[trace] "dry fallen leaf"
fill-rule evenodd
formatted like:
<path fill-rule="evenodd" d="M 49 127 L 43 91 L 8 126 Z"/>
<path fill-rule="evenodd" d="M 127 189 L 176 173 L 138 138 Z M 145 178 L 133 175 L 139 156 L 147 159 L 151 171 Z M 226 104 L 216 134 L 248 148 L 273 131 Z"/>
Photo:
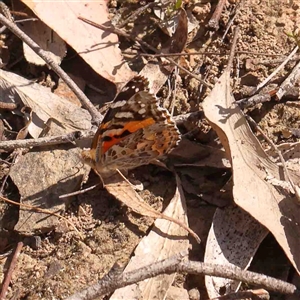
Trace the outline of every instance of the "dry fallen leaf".
<path fill-rule="evenodd" d="M 32 11 L 21 2 L 15 0 L 13 4 L 13 9 L 16 11 L 22 12 L 27 15 L 27 18 L 31 20 L 26 22 L 26 21 L 21 23 L 20 27 L 25 34 L 26 34 L 43 49 L 52 60 L 59 65 L 64 57 L 66 56 L 67 51 L 67 47 L 65 41 L 61 39 L 61 37 L 44 23 L 36 18 Z M 37 65 L 44 66 L 46 65 L 45 61 L 30 48 L 27 44 L 23 42 L 23 50 L 25 58 L 28 62 Z"/>
<path fill-rule="evenodd" d="M 200 241 L 199 237 L 184 223 L 175 218 L 170 217 L 159 212 L 154 209 L 143 200 L 135 191 L 130 183 L 126 180 L 118 173 L 108 178 L 103 178 L 103 182 L 107 191 L 128 207 L 137 213 L 146 216 L 156 219 L 158 218 L 165 219 L 171 221 L 180 226 L 190 233 L 199 243 Z"/>
<path fill-rule="evenodd" d="M 227 70 L 220 78 L 210 94 L 205 100 L 203 104 L 204 113 L 219 136 L 224 148 L 231 158 L 234 185 L 233 190 L 234 201 L 238 205 L 269 230 L 270 230 L 285 252 L 291 262 L 298 272 L 300 268 L 299 237 L 300 235 L 300 208 L 291 194 L 287 191 L 279 187 L 272 185 L 267 179 L 271 177 L 281 182 L 285 181 L 282 168 L 278 166 L 269 159 L 251 130 L 238 105 L 234 103 L 234 99 L 231 93 L 230 84 L 230 74 Z M 299 183 L 300 177 L 296 172 L 290 172 L 295 183 Z M 231 248 L 235 250 L 234 241 L 230 240 Z M 251 257 L 245 258 L 250 261 Z"/>
<path fill-rule="evenodd" d="M 114 34 L 108 33 L 85 23 L 77 18 L 80 16 L 97 23 L 109 26 L 107 2 L 106 0 L 84 2 L 84 1 L 71 2 L 66 0 L 56 2 L 54 6 L 52 2 L 44 1 L 40 2 L 23 0 L 22 2 L 28 6 L 36 15 L 40 19 L 63 39 L 67 43 L 100 75 L 110 81 L 117 83 L 123 83 L 128 81 L 133 75 L 127 64 L 123 62 L 120 49 L 118 47 L 118 37 Z"/>
<path fill-rule="evenodd" d="M 48 55 L 55 63 L 60 65 L 61 61 L 65 57 L 67 50 L 66 43 L 51 29 L 42 22 L 40 21 L 36 21 L 34 22 L 27 22 L 23 23 L 22 30 L 28 35 L 44 50 L 48 52 Z M 23 43 L 23 47 L 24 55 L 27 61 L 36 65 L 40 65 L 42 66 L 46 65 L 45 61 L 38 55 L 25 43 Z"/>
<path fill-rule="evenodd" d="M 204 262 L 207 263 L 212 263 L 220 265 L 238 266 L 244 269 L 247 268 L 252 260 L 253 256 L 260 244 L 267 234 L 269 232 L 265 228 L 248 214 L 238 207 L 228 207 L 223 209 L 217 209 L 215 213 L 206 244 Z M 210 298 L 220 297 L 219 291 L 226 292 L 226 294 L 234 292 L 239 288 L 240 282 L 224 278 L 218 277 L 205 276 L 205 283 L 208 294 Z"/>
<path fill-rule="evenodd" d="M 180 252 L 187 252 L 190 243 L 186 237 L 186 232 L 183 228 L 172 222 L 163 219 L 159 219 L 154 222 L 154 227 L 150 233 L 141 240 L 134 253 L 134 255 L 125 269 L 125 273 L 136 269 L 167 258 Z M 119 299 L 165 299 L 167 293 L 174 279 L 176 274 L 172 274 L 168 275 L 162 275 L 116 290 L 111 297 L 110 300 Z M 177 180 L 178 185 L 175 194 L 173 198 L 163 213 L 184 223 L 187 224 L 187 218 L 184 194 L 180 186 L 179 179 Z"/>
<path fill-rule="evenodd" d="M 33 117 L 28 129 L 31 136 L 35 138 L 38 138 L 44 127 L 44 124 L 50 119 L 54 120 L 62 129 L 66 133 L 78 130 L 89 130 L 91 127 L 91 116 L 87 111 L 52 93 L 49 89 L 15 74 L 0 69 L 0 86 L 2 98 L 1 101 L 9 103 L 15 103 L 21 106 L 27 106 L 31 108 L 33 112 Z"/>

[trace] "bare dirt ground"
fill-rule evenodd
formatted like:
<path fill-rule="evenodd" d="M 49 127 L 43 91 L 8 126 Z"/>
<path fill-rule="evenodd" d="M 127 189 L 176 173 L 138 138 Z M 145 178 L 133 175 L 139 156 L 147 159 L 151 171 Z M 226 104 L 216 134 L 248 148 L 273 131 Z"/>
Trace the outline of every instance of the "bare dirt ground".
<path fill-rule="evenodd" d="M 64 216 L 76 226 L 83 238 L 61 219 L 54 230 L 35 236 L 20 236 L 7 224 L 14 223 L 17 214 L 10 214 L 10 219 L 2 220 L 0 247 L 2 254 L 19 240 L 27 242 L 23 248 L 14 271 L 6 299 L 62 299 L 96 282 L 107 273 L 116 262 L 125 265 L 142 237 L 150 231 L 153 219 L 138 215 L 120 203 L 102 188 L 97 187 L 93 190 L 75 197 L 67 204 Z M 295 46 L 295 40 L 285 34 L 294 32 L 300 23 L 300 5 L 295 1 L 231 1 L 226 4 L 220 19 L 220 27 L 215 33 L 206 28 L 217 1 L 183 1 L 185 9 L 199 22 L 199 26 L 189 34 L 189 41 L 185 52 L 202 51 L 221 53 L 228 52 L 233 34 L 231 27 L 222 42 L 221 39 L 236 7 L 239 5 L 232 27 L 239 25 L 240 29 L 236 58 L 231 75 L 232 79 L 233 94 L 237 100 L 247 97 L 250 90 L 258 85 L 279 65 Z M 223 195 L 220 191 L 232 175 L 230 170 L 195 167 L 195 172 L 203 175 L 196 179 L 191 177 L 191 170 L 187 171 L 183 168 L 178 170 L 182 180 L 187 202 L 187 213 L 190 227 L 202 238 L 200 246 L 190 237 L 190 260 L 203 261 L 206 240 L 216 207 L 222 207 L 233 202 L 230 193 Z M 300 129 L 299 93 L 293 99 L 284 99 L 280 102 L 272 101 L 249 108 L 247 111 L 276 144 L 299 141 L 299 135 L 293 133 Z M 159 211 L 163 210 L 173 196 L 176 186 L 175 179 L 172 173 L 160 167 L 150 165 L 141 167 L 129 172 L 128 177 L 143 184 L 144 189 L 139 193 L 146 202 Z M 177 86 L 175 115 L 201 110 L 201 103 L 207 92 L 205 88 L 201 90 L 201 83 L 180 71 Z M 223 71 L 227 64 L 228 55 L 208 54 L 186 57 L 181 60 L 195 74 L 206 76 L 205 80 L 213 85 Z M 150 8 L 122 29 L 140 36 L 155 47 L 167 38 L 158 25 L 159 21 L 153 16 L 153 12 Z M 253 265 L 256 270 L 267 271 L 261 266 L 266 262 L 267 268 L 273 266 L 276 273 L 278 264 L 287 271 L 291 267 L 283 252 L 270 235 L 261 246 Z M 200 292 L 201 299 L 206 299 L 204 277 L 193 275 L 178 275 L 173 285 L 191 291 L 191 299 L 195 288 Z M 142 1 L 109 1 L 110 18 L 119 18 L 124 20 L 133 12 L 142 5 Z M 199 132 L 192 138 L 197 142 L 213 146 L 219 144 L 215 133 L 203 117 Z M 130 65 L 136 72 L 142 68 L 141 58 L 132 58 L 130 42 L 121 37 L 120 49 L 125 52 L 124 57 L 130 61 Z M 292 61 L 271 80 L 266 89 L 270 91 L 272 86 L 282 82 L 296 62 Z M 46 69 L 30 66 L 23 61 L 22 65 L 24 76 L 40 76 Z M 10 262 L 6 257 L 0 260 L 1 280 Z M 84 188 L 98 181 L 98 177 L 92 171 Z M 10 187 L 4 194 L 18 197 Z M 263 257 L 270 257 L 273 251 L 277 254 L 267 263 Z M 7 215 L 8 205 L 2 205 L 2 214 Z M 167 90 L 165 86 L 158 95 L 166 96 Z M 262 139 L 263 145 L 267 148 L 267 143 Z M 281 299 L 274 295 L 272 299 Z M 283 275 L 279 271 L 278 278 Z M 17 69 L 17 65 L 10 70 Z"/>

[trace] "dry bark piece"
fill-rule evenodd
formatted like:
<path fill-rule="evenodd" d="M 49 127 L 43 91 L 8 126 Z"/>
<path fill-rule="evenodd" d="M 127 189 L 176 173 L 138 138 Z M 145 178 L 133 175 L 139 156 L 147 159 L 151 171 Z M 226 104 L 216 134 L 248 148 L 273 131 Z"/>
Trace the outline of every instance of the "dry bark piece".
<path fill-rule="evenodd" d="M 132 77 L 132 73 L 127 64 L 122 61 L 121 51 L 118 47 L 118 37 L 114 34 L 108 33 L 84 23 L 77 18 L 80 16 L 100 24 L 105 24 L 109 23 L 107 4 L 106 0 L 86 2 L 78 2 L 60 1 L 55 3 L 47 2 L 21 1 L 25 4 L 48 26 L 52 29 L 68 44 L 100 75 L 110 81 L 117 83 L 127 82 Z M 74 39 L 74 28 L 76 28 L 76 35 Z"/>
<path fill-rule="evenodd" d="M 204 113 L 219 136 L 224 148 L 231 158 L 234 185 L 233 190 L 233 195 L 235 203 L 246 211 L 255 219 L 271 231 L 291 262 L 298 272 L 300 268 L 299 238 L 300 234 L 300 229 L 298 225 L 300 222 L 300 208 L 291 194 L 287 191 L 279 187 L 273 185 L 267 179 L 271 177 L 278 181 L 285 182 L 283 175 L 283 170 L 270 160 L 265 153 L 257 139 L 252 132 L 240 109 L 236 104 L 231 92 L 230 85 L 230 75 L 228 69 L 220 78 L 213 89 L 211 93 L 205 100 L 203 104 Z M 295 183 L 300 181 L 299 172 L 289 172 Z"/>
<path fill-rule="evenodd" d="M 127 272 L 132 271 L 136 269 L 164 259 L 183 251 L 186 252 L 189 246 L 189 242 L 186 236 L 186 231 L 181 227 L 174 223 L 167 220 L 159 219 L 154 222 L 154 227 L 150 233 L 141 240 L 135 251 L 133 256 L 124 271 Z M 165 274 L 116 290 L 110 299 L 164 299 L 170 288 L 176 274 L 174 273 L 167 275 Z M 163 213 L 184 223 L 187 224 L 187 219 L 184 195 L 179 182 L 174 196 L 168 206 Z"/>

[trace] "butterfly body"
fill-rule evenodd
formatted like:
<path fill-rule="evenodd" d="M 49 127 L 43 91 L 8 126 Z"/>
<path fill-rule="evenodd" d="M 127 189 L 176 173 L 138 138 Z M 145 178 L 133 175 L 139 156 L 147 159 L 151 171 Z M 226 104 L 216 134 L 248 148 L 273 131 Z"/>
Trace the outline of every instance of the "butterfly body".
<path fill-rule="evenodd" d="M 180 134 L 177 128 L 166 109 L 159 107 L 158 100 L 147 90 L 148 84 L 145 78 L 139 76 L 129 82 L 112 103 L 96 133 L 92 143 L 91 150 L 83 152 L 83 158 L 88 163 L 100 174 L 110 174 L 116 172 L 117 169 L 122 170 L 132 169 L 141 165 L 148 164 L 154 160 L 163 158 L 168 153 L 177 145 L 180 139 Z"/>

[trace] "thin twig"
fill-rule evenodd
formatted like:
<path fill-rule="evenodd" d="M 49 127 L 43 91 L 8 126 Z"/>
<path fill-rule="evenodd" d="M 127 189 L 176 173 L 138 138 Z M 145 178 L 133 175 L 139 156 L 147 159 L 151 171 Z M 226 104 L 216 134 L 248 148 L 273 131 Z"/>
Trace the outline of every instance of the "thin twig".
<path fill-rule="evenodd" d="M 56 145 L 58 144 L 73 143 L 78 140 L 82 140 L 91 138 L 94 136 L 94 132 L 90 131 L 77 131 L 66 134 L 67 135 L 55 136 L 45 137 L 34 139 L 19 140 L 1 141 L 0 144 L 0 149 L 6 151 L 15 150 L 13 149 L 22 148 L 28 148 L 42 146 Z"/>
<path fill-rule="evenodd" d="M 235 53 L 235 49 L 236 49 L 237 42 L 239 35 L 239 29 L 238 25 L 235 29 L 233 39 L 230 50 L 229 58 L 228 59 L 227 70 L 230 70 L 232 67 L 234 57 Z"/>
<path fill-rule="evenodd" d="M 152 264 L 132 271 L 119 274 L 121 272 L 110 272 L 106 275 L 96 284 L 82 291 L 67 298 L 67 300 L 90 300 L 114 291 L 119 288 L 133 284 L 143 280 L 157 276 L 161 274 L 171 274 L 177 272 L 200 275 L 200 274 L 225 278 L 242 281 L 248 284 L 258 285 L 262 288 L 273 291 L 285 294 L 291 294 L 300 297 L 300 290 L 294 285 L 265 275 L 243 270 L 237 267 L 228 266 L 189 261 L 182 261 L 182 256 L 178 255 Z"/>
<path fill-rule="evenodd" d="M 262 289 L 256 289 L 258 290 L 253 290 L 241 291 L 230 293 L 223 296 L 212 298 L 209 300 L 242 300 L 246 299 L 259 300 L 270 300 L 270 298 L 269 294 L 266 290 Z"/>
<path fill-rule="evenodd" d="M 271 97 L 272 97 L 271 93 L 265 93 L 261 94 L 257 94 L 249 98 L 244 98 L 236 101 L 236 102 L 240 107 L 242 109 L 250 107 L 252 107 L 258 104 L 267 102 L 271 101 Z"/>
<path fill-rule="evenodd" d="M 1 118 L 0 121 L 0 141 L 2 141 L 4 137 L 4 131 L 5 129 L 4 124 Z"/>
<path fill-rule="evenodd" d="M 0 109 L 12 111 L 16 109 L 19 106 L 15 103 L 9 103 L 0 101 Z"/>
<path fill-rule="evenodd" d="M 90 139 L 94 137 L 95 132 L 91 131 L 77 131 L 69 133 L 64 135 L 56 136 L 45 137 L 34 139 L 18 140 L 0 141 L 0 150 L 9 151 L 20 148 L 28 148 L 44 146 L 55 145 L 69 143 L 73 143 L 80 140 Z M 187 120 L 192 122 L 198 120 L 202 116 L 203 118 L 203 112 L 194 112 L 189 114 L 174 116 L 174 120 L 178 126 Z"/>
<path fill-rule="evenodd" d="M 221 52 L 213 51 L 198 51 L 194 52 L 178 53 L 166 53 L 168 54 L 161 53 L 157 54 L 141 53 L 135 54 L 137 53 L 128 52 L 124 51 L 123 54 L 129 54 L 142 56 L 149 57 L 159 57 L 178 56 L 183 56 L 202 55 L 227 55 L 230 53 L 227 51 L 219 51 Z M 286 55 L 278 54 L 270 54 L 258 52 L 246 51 L 236 51 L 237 54 L 246 54 L 255 56 L 261 56 L 280 57 L 286 57 Z"/>
<path fill-rule="evenodd" d="M 175 122 L 177 126 L 180 125 L 181 125 L 185 122 L 195 122 L 200 120 L 204 118 L 204 112 L 202 111 L 195 111 L 197 112 L 186 113 L 188 114 L 183 114 L 175 116 L 172 118 Z"/>
<path fill-rule="evenodd" d="M 3 282 L 0 296 L 0 300 L 5 300 L 7 291 L 8 288 L 12 277 L 12 274 L 16 266 L 17 260 L 21 252 L 23 245 L 22 241 L 17 244 L 17 246 L 12 259 L 10 265 Z"/>
<path fill-rule="evenodd" d="M 194 74 L 185 68 L 183 67 L 172 59 L 167 57 L 166 59 L 183 71 L 187 74 L 193 78 L 194 78 L 202 84 L 211 89 L 213 88 L 213 85 L 210 84 L 206 82 L 198 76 Z"/>
<path fill-rule="evenodd" d="M 187 256 L 186 251 L 169 258 L 135 270 L 134 271 L 123 273 L 123 268 L 114 266 L 98 283 L 89 287 L 88 288 L 69 297 L 65 300 L 91 300 L 111 292 L 115 291 L 116 289 L 124 287 L 155 276 L 157 275 L 166 273 L 165 270 L 181 262 L 182 259 Z M 139 279 L 136 275 L 141 276 Z"/>
<path fill-rule="evenodd" d="M 80 194 L 82 194 L 94 189 L 95 188 L 101 184 L 98 184 L 100 183 L 96 184 L 87 188 L 80 190 L 70 193 L 62 195 L 59 196 L 59 199 L 68 198 L 66 197 L 74 196 Z"/>
<path fill-rule="evenodd" d="M 119 29 L 115 27 L 111 27 L 105 26 L 101 24 L 96 23 L 88 19 L 87 19 L 80 16 L 78 18 L 86 23 L 102 30 L 105 31 L 116 34 L 117 35 L 122 36 L 128 39 L 134 41 L 132 42 L 137 42 L 143 46 L 147 48 L 156 53 L 157 51 L 157 49 L 145 42 L 140 38 L 136 37 L 132 37 L 131 35 L 126 33 L 122 30 Z"/>
<path fill-rule="evenodd" d="M 172 96 L 168 110 L 170 111 L 172 118 L 174 114 L 175 103 L 177 94 L 177 82 L 179 74 L 178 69 L 179 68 L 175 68 L 174 73 L 174 83 L 173 90 L 171 94 Z"/>
<path fill-rule="evenodd" d="M 118 28 L 122 28 L 130 22 L 131 22 L 138 17 L 147 9 L 152 7 L 153 6 L 157 5 L 157 3 L 155 2 L 151 2 L 139 8 L 135 11 L 125 20 L 121 23 L 118 24 Z"/>
<path fill-rule="evenodd" d="M 9 8 L 8 7 L 2 0 L 0 3 L 0 8 L 1 14 L 3 14 L 8 20 L 13 21 L 14 21 L 14 19 Z"/>
<path fill-rule="evenodd" d="M 283 96 L 290 90 L 294 87 L 295 87 L 297 81 L 298 81 L 300 74 L 300 61 L 293 69 L 291 73 L 289 75 L 280 86 L 277 92 L 276 93 L 276 97 L 279 102 Z"/>
<path fill-rule="evenodd" d="M 34 17 L 30 17 L 32 18 L 29 18 L 17 20 L 13 21 L 16 23 L 32 22 L 36 22 L 40 20 L 39 19 Z"/>
<path fill-rule="evenodd" d="M 265 86 L 280 70 L 284 68 L 284 67 L 290 60 L 295 54 L 298 50 L 299 47 L 297 45 L 294 49 L 288 56 L 278 67 L 275 71 L 274 71 L 262 82 L 255 88 L 251 91 L 250 96 L 254 95 L 257 92 Z"/>
<path fill-rule="evenodd" d="M 36 43 L 27 35 L 16 26 L 13 22 L 8 20 L 4 15 L 0 14 L 0 22 L 4 25 L 30 47 L 34 52 L 38 54 L 57 75 L 64 80 L 64 81 L 68 86 L 75 94 L 78 98 L 84 107 L 88 110 L 92 117 L 93 121 L 97 124 L 99 124 L 103 118 L 100 114 L 95 107 L 86 96 L 78 87 L 74 81 L 61 69 L 61 67 L 56 64 L 50 56 L 49 58 L 48 52 L 41 49 L 39 45 Z"/>
<path fill-rule="evenodd" d="M 227 34 L 233 23 L 233 22 L 237 16 L 239 11 L 239 9 L 241 5 L 242 2 L 243 4 L 243 1 L 240 2 L 236 4 L 238 5 L 235 6 L 234 13 L 233 17 L 231 18 L 227 24 L 225 31 L 221 39 L 222 43 L 223 42 Z"/>
<path fill-rule="evenodd" d="M 211 18 L 208 23 L 208 28 L 214 30 L 218 30 L 219 26 L 219 22 L 221 15 L 221 14 L 226 3 L 226 0 L 219 0 L 219 1 Z"/>

